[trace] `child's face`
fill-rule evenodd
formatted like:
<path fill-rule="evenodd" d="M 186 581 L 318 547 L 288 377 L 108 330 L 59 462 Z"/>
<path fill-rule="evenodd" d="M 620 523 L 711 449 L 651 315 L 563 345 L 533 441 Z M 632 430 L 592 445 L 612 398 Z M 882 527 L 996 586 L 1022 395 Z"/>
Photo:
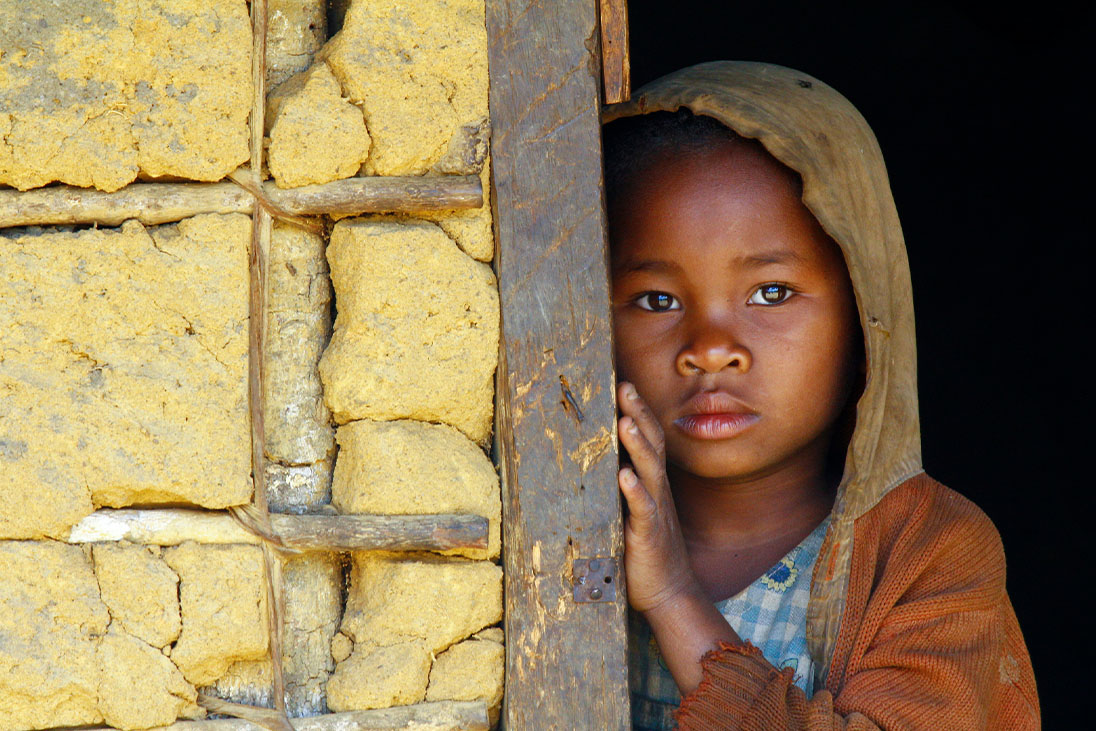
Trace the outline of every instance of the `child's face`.
<path fill-rule="evenodd" d="M 669 468 L 701 477 L 742 481 L 778 474 L 805 480 L 820 478 L 834 425 L 848 399 L 860 355 L 856 308 L 842 255 L 799 199 L 796 181 L 771 158 L 750 146 L 728 146 L 655 163 L 611 211 L 614 331 L 619 379 L 633 382 L 664 430 Z"/>

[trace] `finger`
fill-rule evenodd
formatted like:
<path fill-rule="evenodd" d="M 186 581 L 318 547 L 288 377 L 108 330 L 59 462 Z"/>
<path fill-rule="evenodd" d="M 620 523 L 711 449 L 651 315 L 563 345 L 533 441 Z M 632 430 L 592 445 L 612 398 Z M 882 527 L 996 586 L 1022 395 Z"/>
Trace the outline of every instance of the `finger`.
<path fill-rule="evenodd" d="M 642 535 L 649 531 L 657 509 L 656 503 L 632 469 L 626 467 L 619 470 L 618 477 L 618 483 L 627 504 L 631 526 L 635 532 Z"/>
<path fill-rule="evenodd" d="M 624 415 L 632 417 L 636 422 L 641 432 L 660 454 L 664 454 L 664 435 L 661 427 L 653 413 L 632 384 L 624 381 L 619 388 L 619 400 L 621 411 Z"/>
<path fill-rule="evenodd" d="M 619 434 L 621 442 L 627 451 L 632 463 L 633 468 L 641 481 L 652 494 L 662 491 L 666 483 L 665 466 L 665 459 L 648 440 L 639 428 L 635 420 L 629 416 L 623 416 L 619 422 Z"/>

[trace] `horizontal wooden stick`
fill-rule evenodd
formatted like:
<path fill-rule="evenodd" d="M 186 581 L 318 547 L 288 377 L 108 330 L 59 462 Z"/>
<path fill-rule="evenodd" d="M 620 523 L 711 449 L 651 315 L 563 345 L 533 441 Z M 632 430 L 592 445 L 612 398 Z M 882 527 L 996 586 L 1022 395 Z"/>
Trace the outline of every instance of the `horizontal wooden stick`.
<path fill-rule="evenodd" d="M 273 530 L 287 547 L 300 550 L 337 551 L 372 550 L 407 551 L 419 550 L 434 551 L 467 548 L 484 549 L 488 544 L 488 520 L 482 516 L 462 514 L 406 515 L 295 515 L 271 514 Z M 172 508 L 168 509 L 101 509 L 88 516 L 72 528 L 67 540 L 70 544 L 126 540 L 138 544 L 168 546 L 190 541 L 211 544 L 258 544 L 261 539 L 243 528 L 227 512 Z"/>
<path fill-rule="evenodd" d="M 233 182 L 213 183 L 135 183 L 112 193 L 68 186 L 55 186 L 26 191 L 0 190 L 0 228 L 20 226 L 78 224 L 119 225 L 126 220 L 135 219 L 147 225 L 163 224 L 204 213 L 251 213 L 255 197 Z M 358 177 L 323 184 L 283 190 L 268 182 L 262 187 L 266 197 L 281 210 L 296 215 L 353 215 L 367 213 L 419 213 L 477 208 L 483 204 L 482 188 L 478 175 L 464 176 L 392 177 Z"/>
<path fill-rule="evenodd" d="M 336 713 L 311 717 L 289 719 L 295 731 L 488 731 L 488 720 L 486 707 L 483 702 L 439 701 L 382 709 Z M 246 720 L 234 718 L 221 720 L 179 721 L 157 731 L 263 731 L 263 727 Z"/>

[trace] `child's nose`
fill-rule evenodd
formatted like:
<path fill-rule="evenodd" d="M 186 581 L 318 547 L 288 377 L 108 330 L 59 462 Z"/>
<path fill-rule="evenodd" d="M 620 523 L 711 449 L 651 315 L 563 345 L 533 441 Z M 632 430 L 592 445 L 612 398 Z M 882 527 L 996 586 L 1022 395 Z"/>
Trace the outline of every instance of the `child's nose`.
<path fill-rule="evenodd" d="M 692 343 L 682 349 L 677 358 L 676 365 L 678 372 L 684 375 L 695 375 L 699 373 L 717 373 L 729 368 L 744 373 L 748 371 L 752 363 L 751 355 L 748 349 L 728 334 L 717 331 L 710 331 L 693 339 Z"/>

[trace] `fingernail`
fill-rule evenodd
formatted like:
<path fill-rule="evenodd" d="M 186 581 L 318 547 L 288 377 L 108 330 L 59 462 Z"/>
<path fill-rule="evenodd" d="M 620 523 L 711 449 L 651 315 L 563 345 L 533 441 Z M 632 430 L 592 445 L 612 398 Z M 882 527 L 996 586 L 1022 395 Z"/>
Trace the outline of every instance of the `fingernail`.
<path fill-rule="evenodd" d="M 621 477 L 622 481 L 626 486 L 630 487 L 636 484 L 636 477 L 634 473 L 628 468 L 621 469 Z"/>
<path fill-rule="evenodd" d="M 635 400 L 638 394 L 634 386 L 630 383 L 625 386 L 625 396 L 630 400 Z"/>
<path fill-rule="evenodd" d="M 625 431 L 634 434 L 638 432 L 637 425 L 631 417 L 625 417 L 620 421 L 624 427 Z M 627 421 L 626 425 L 623 421 Z"/>

